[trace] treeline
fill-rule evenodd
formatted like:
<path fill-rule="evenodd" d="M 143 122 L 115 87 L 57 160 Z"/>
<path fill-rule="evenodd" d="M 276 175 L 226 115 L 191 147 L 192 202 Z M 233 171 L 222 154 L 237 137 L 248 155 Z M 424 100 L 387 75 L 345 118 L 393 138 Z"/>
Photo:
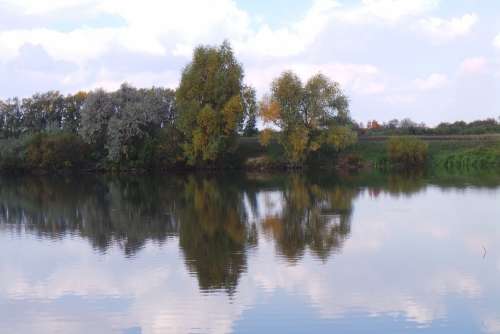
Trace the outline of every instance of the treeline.
<path fill-rule="evenodd" d="M 58 92 L 49 92 L 22 99 L 16 98 L 0 101 L 0 169 L 23 170 L 43 169 L 56 170 L 69 168 L 88 169 L 167 169 L 183 167 L 235 167 L 242 163 L 242 157 L 237 155 L 238 137 L 257 135 L 256 121 L 260 114 L 266 122 L 271 122 L 281 130 L 275 134 L 276 140 L 283 149 L 283 162 L 296 166 L 304 164 L 310 155 L 326 147 L 337 151 L 356 139 L 350 128 L 348 102 L 337 83 L 319 74 L 303 85 L 295 74 L 287 72 L 273 82 L 270 94 L 262 101 L 257 101 L 255 89 L 244 83 L 244 72 L 228 42 L 216 47 L 202 46 L 195 49 L 192 60 L 183 70 L 179 87 L 175 90 L 162 88 L 140 89 L 124 84 L 116 92 L 107 92 L 101 89 L 64 96 Z"/>
<path fill-rule="evenodd" d="M 14 98 L 0 103 L 0 134 L 2 141 L 0 152 L 1 162 L 4 168 L 27 168 L 56 169 L 81 167 L 92 162 L 117 162 L 130 157 L 131 161 L 152 161 L 154 152 L 148 152 L 152 146 L 159 148 L 160 141 L 168 132 L 174 121 L 175 113 L 175 92 L 169 89 L 158 88 L 138 89 L 125 84 L 116 92 L 106 92 L 101 89 L 64 96 L 58 92 L 49 92 L 22 99 Z"/>
<path fill-rule="evenodd" d="M 375 120 L 368 122 L 366 127 L 361 124 L 356 125 L 358 132 L 363 135 L 373 135 L 377 136 L 396 135 L 471 135 L 494 134 L 500 134 L 500 121 L 493 118 L 489 118 L 484 120 L 478 120 L 470 122 L 458 121 L 451 123 L 443 122 L 434 127 L 430 127 L 423 123 L 417 123 L 408 118 L 401 120 L 395 119 L 385 123 L 380 123 Z"/>

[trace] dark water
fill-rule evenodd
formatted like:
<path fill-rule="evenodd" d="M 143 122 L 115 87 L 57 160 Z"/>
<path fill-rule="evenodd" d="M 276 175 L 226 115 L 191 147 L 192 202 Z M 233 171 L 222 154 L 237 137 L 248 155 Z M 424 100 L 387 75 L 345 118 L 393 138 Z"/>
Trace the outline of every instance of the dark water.
<path fill-rule="evenodd" d="M 254 175 L 134 177 L 48 177 L 0 178 L 0 333 L 366 333 L 500 333 L 500 176 L 491 175 L 473 176 L 450 175 L 432 176 L 363 175 L 339 178 L 318 173 L 312 176 L 294 175 Z"/>

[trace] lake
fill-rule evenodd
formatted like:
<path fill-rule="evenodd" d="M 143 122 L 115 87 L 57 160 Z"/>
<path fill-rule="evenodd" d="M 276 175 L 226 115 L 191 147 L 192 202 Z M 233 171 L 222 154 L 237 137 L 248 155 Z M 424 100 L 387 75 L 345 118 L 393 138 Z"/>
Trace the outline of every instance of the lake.
<path fill-rule="evenodd" d="M 182 174 L 150 177 L 86 176 L 0 177 L 0 333 L 408 333 L 500 333 L 500 174 L 449 174 L 391 175 L 379 173 L 337 176 L 318 171 L 310 174 L 254 174 L 196 175 Z"/>

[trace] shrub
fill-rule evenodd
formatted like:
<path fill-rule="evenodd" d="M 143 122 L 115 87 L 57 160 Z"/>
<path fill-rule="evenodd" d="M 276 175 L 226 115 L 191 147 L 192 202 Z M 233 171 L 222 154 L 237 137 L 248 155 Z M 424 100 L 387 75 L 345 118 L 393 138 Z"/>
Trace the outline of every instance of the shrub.
<path fill-rule="evenodd" d="M 24 139 L 12 138 L 10 139 L 6 139 L 0 140 L 0 170 L 11 171 L 19 171 L 25 168 L 23 150 L 24 152 L 25 141 Z"/>
<path fill-rule="evenodd" d="M 174 166 L 182 162 L 183 162 L 183 153 L 180 145 L 182 141 L 182 134 L 176 129 L 172 127 L 167 127 L 160 130 L 157 139 L 156 137 L 154 148 L 152 154 L 152 165 L 159 169 L 166 169 Z"/>
<path fill-rule="evenodd" d="M 39 133 L 34 135 L 26 141 L 25 158 L 27 167 L 32 169 L 55 170 L 68 169 L 80 167 L 84 163 L 87 152 L 87 145 L 76 135 L 69 133 Z"/>
<path fill-rule="evenodd" d="M 396 165 L 407 168 L 412 167 L 423 166 L 427 159 L 428 145 L 420 139 L 413 137 L 392 137 L 387 144 L 387 150 L 390 164 Z"/>

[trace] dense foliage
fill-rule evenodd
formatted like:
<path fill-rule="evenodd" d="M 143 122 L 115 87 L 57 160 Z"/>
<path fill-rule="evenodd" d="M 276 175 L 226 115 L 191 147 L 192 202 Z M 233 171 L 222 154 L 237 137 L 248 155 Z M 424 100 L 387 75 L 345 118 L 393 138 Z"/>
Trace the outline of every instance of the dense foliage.
<path fill-rule="evenodd" d="M 391 164 L 406 168 L 413 167 L 423 166 L 427 160 L 428 144 L 417 138 L 405 136 L 407 137 L 391 137 L 387 143 L 388 158 Z"/>
<path fill-rule="evenodd" d="M 341 90 L 339 84 L 320 74 L 313 76 L 303 85 L 297 75 L 292 72 L 285 72 L 272 82 L 270 94 L 264 97 L 260 104 L 260 115 L 265 123 L 271 124 L 280 129 L 277 133 L 279 141 L 283 147 L 288 161 L 293 164 L 301 164 L 308 158 L 311 153 L 317 151 L 326 146 L 330 146 L 337 150 L 341 150 L 356 141 L 356 134 L 347 125 L 349 119 L 348 100 Z M 261 134 L 261 142 L 265 145 L 269 143 L 271 138 L 271 133 L 269 128 Z"/>
<path fill-rule="evenodd" d="M 176 100 L 179 111 L 179 127 L 185 138 L 183 145 L 184 154 L 189 164 L 194 165 L 218 162 L 226 153 L 234 151 L 238 133 L 243 130 L 245 118 L 247 121 L 245 131 L 250 134 L 255 126 L 255 116 L 256 112 L 255 91 L 243 84 L 244 73 L 242 67 L 237 61 L 231 48 L 225 41 L 220 47 L 199 47 L 195 49 L 192 62 L 184 69 L 179 87 L 176 94 Z"/>
<path fill-rule="evenodd" d="M 286 71 L 273 81 L 269 92 L 258 103 L 255 89 L 244 83 L 244 71 L 227 41 L 218 46 L 199 46 L 194 51 L 192 59 L 183 70 L 179 86 L 176 90 L 165 88 L 135 88 L 125 83 L 113 93 L 99 89 L 67 95 L 52 91 L 23 98 L 11 98 L 0 102 L 0 170 L 44 170 L 57 171 L 65 169 L 140 170 L 167 170 L 180 167 L 238 167 L 243 163 L 252 168 L 276 168 L 338 163 L 342 157 L 339 153 L 346 150 L 350 156 L 344 161 L 359 160 L 359 156 L 376 156 L 377 152 L 352 152 L 361 146 L 355 145 L 360 134 L 362 139 L 381 140 L 377 136 L 398 136 L 381 149 L 385 160 L 403 166 L 414 166 L 424 164 L 427 154 L 427 145 L 409 135 L 452 135 L 500 133 L 500 122 L 494 119 L 471 122 L 442 123 L 433 128 L 406 119 L 380 123 L 372 120 L 365 126 L 352 122 L 349 113 L 349 101 L 338 83 L 321 74 L 314 75 L 303 83 L 294 72 Z M 492 165 L 498 161 L 497 150 L 479 150 L 445 158 L 446 165 L 473 164 Z M 265 127 L 260 131 L 256 128 L 259 116 Z"/>

